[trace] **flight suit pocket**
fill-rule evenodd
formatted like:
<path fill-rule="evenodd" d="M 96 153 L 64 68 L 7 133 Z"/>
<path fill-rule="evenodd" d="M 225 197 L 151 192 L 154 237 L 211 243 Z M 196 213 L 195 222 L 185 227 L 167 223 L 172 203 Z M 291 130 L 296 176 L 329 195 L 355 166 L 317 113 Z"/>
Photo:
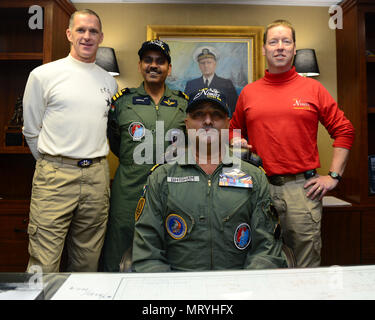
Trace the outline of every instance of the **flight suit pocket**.
<path fill-rule="evenodd" d="M 246 253 L 251 246 L 252 235 L 251 234 L 251 225 L 250 220 L 251 214 L 249 211 L 250 209 L 244 204 L 233 213 L 229 215 L 223 219 L 223 236 L 229 257 L 238 259 L 239 254 L 246 257 Z"/>

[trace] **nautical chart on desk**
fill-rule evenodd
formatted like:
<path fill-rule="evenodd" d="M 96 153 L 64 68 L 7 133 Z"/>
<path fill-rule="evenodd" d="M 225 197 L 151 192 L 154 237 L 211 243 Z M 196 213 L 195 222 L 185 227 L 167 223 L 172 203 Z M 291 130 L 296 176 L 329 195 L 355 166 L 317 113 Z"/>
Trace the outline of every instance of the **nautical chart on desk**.
<path fill-rule="evenodd" d="M 306 269 L 286 269 L 251 271 L 199 272 L 194 273 L 124 274 L 72 274 L 64 283 L 54 296 L 54 300 L 187 300 L 247 300 L 268 299 L 272 300 L 287 299 L 375 299 L 375 266 L 365 266 L 347 267 L 334 266 L 334 267 Z"/>

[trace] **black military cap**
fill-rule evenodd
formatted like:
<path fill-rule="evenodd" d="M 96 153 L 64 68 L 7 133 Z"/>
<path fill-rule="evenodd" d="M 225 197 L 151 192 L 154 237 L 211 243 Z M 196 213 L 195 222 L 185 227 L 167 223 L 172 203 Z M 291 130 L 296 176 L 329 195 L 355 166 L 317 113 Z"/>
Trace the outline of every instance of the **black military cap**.
<path fill-rule="evenodd" d="M 192 111 L 196 106 L 203 102 L 212 102 L 222 110 L 229 116 L 230 115 L 230 111 L 227 103 L 225 95 L 218 90 L 214 88 L 204 88 L 192 93 L 189 97 L 189 100 L 188 105 L 186 111 L 188 113 Z"/>
<path fill-rule="evenodd" d="M 138 54 L 141 60 L 144 53 L 149 50 L 155 50 L 160 52 L 164 54 L 170 64 L 171 62 L 170 50 L 168 44 L 160 40 L 156 39 L 154 40 L 147 41 L 143 43 L 141 48 L 139 49 Z"/>

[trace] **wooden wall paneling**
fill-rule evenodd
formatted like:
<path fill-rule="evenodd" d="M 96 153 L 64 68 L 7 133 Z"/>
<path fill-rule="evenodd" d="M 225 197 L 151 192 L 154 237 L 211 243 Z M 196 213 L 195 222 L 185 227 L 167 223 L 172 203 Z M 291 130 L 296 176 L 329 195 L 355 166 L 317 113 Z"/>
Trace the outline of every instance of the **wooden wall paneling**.
<path fill-rule="evenodd" d="M 375 197 L 368 195 L 368 154 L 375 150 L 373 139 L 375 134 L 373 128 L 375 125 L 374 118 L 368 108 L 368 93 L 371 98 L 373 90 L 372 86 L 374 82 L 375 76 L 372 66 L 368 66 L 366 54 L 366 46 L 370 43 L 375 42 L 375 38 L 372 38 L 375 33 L 375 24 L 373 21 L 375 17 L 375 7 L 373 2 L 354 0 L 348 0 L 341 4 L 344 12 L 343 21 L 343 29 L 336 29 L 338 101 L 346 114 L 353 124 L 356 131 L 356 136 L 342 182 L 338 189 L 338 195 L 343 198 L 352 202 L 360 204 L 371 204 L 375 205 Z"/>
<path fill-rule="evenodd" d="M 361 264 L 375 264 L 375 208 L 372 208 L 363 212 L 361 218 Z"/>
<path fill-rule="evenodd" d="M 357 208 L 331 207 L 325 207 L 323 211 L 322 224 L 322 247 L 321 254 L 322 258 L 321 265 L 323 266 L 338 265 L 353 265 L 360 264 L 360 231 L 361 213 Z"/>
<path fill-rule="evenodd" d="M 61 14 L 55 14 L 53 25 L 52 46 L 53 44 L 54 49 L 52 53 L 52 60 L 56 60 L 60 57 L 68 55 L 70 50 L 70 44 L 67 38 L 66 33 L 66 29 L 68 28 L 69 20 L 70 16 L 64 14 L 64 8 L 56 5 L 55 12 L 59 12 Z"/>
<path fill-rule="evenodd" d="M 28 200 L 1 200 L 0 203 L 0 272 L 24 272 L 29 258 L 27 248 L 28 244 L 27 227 L 28 222 L 29 202 Z"/>
<path fill-rule="evenodd" d="M 362 120 L 363 116 L 363 110 L 361 115 L 360 107 L 356 109 L 360 87 L 359 75 L 356 64 L 352 62 L 358 60 L 358 41 L 357 25 L 358 21 L 356 8 L 352 6 L 351 10 L 347 11 L 343 20 L 343 29 L 336 29 L 337 58 L 337 74 L 338 102 L 339 106 L 344 110 L 345 114 L 352 123 L 356 131 L 356 137 L 350 153 L 349 160 L 342 181 L 339 186 L 340 196 L 353 202 L 360 202 L 360 182 L 358 178 L 358 171 L 354 164 L 361 162 L 362 136 L 364 131 L 363 126 L 365 125 Z M 340 53 L 345 52 L 345 54 Z"/>

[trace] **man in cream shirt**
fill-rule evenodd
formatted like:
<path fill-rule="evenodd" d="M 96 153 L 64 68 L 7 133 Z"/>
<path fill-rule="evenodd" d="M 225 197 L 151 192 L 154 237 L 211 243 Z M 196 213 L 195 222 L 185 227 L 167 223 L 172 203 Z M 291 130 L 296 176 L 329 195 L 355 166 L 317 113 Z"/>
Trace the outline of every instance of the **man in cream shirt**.
<path fill-rule="evenodd" d="M 23 132 L 32 153 L 37 161 L 33 180 L 28 231 L 29 235 L 29 251 L 30 257 L 28 270 L 35 265 L 40 266 L 44 272 L 58 272 L 62 253 L 65 241 L 68 255 L 67 271 L 76 272 L 97 272 L 97 265 L 104 239 L 108 215 L 109 197 L 109 172 L 106 157 L 109 150 L 106 137 L 107 119 L 112 96 L 117 90 L 116 80 L 104 70 L 95 64 L 96 53 L 103 36 L 100 18 L 95 12 L 85 9 L 72 14 L 66 34 L 71 46 L 70 54 L 65 58 L 38 67 L 30 73 L 26 86 L 23 100 L 24 112 L 24 125 Z"/>

